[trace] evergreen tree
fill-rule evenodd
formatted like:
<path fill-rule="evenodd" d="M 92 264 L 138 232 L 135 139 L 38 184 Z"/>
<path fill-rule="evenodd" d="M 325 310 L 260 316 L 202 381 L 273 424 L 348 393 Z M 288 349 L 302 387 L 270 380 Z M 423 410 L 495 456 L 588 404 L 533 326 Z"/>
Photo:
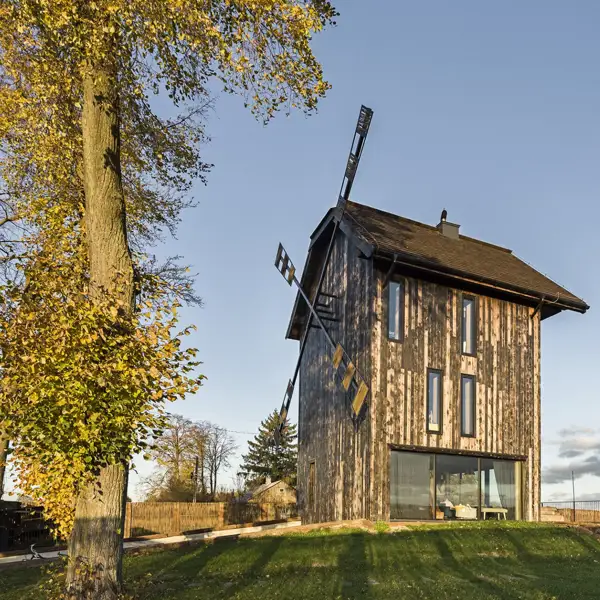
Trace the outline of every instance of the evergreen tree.
<path fill-rule="evenodd" d="M 248 453 L 242 456 L 243 462 L 240 468 L 240 474 L 245 477 L 248 487 L 252 488 L 265 482 L 266 477 L 270 477 L 272 481 L 283 480 L 292 486 L 296 486 L 297 468 L 297 427 L 286 419 L 285 426 L 280 437 L 279 448 L 275 442 L 274 433 L 279 423 L 279 412 L 275 409 L 266 419 L 262 421 L 258 432 L 253 441 L 248 441 Z"/>

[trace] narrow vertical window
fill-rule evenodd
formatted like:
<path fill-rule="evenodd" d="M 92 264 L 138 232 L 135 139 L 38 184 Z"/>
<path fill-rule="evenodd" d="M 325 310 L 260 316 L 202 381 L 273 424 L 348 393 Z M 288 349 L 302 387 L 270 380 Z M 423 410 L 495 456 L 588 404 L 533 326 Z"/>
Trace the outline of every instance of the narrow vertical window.
<path fill-rule="evenodd" d="M 313 461 L 309 463 L 308 493 L 308 498 L 309 510 L 313 510 L 315 505 L 315 485 L 316 483 L 315 478 L 315 462 Z"/>
<path fill-rule="evenodd" d="M 462 321 L 461 344 L 461 350 L 463 354 L 474 355 L 476 352 L 476 332 L 477 328 L 476 315 L 476 302 L 475 298 L 467 296 L 463 296 L 462 301 Z"/>
<path fill-rule="evenodd" d="M 461 375 L 461 435 L 465 436 L 474 437 L 475 433 L 476 399 L 475 384 L 475 380 L 474 376 L 466 375 Z"/>
<path fill-rule="evenodd" d="M 388 282 L 388 335 L 389 339 L 398 341 L 402 339 L 403 326 L 404 294 L 404 287 L 401 282 L 393 281 Z"/>
<path fill-rule="evenodd" d="M 434 433 L 441 433 L 442 429 L 442 375 L 441 371 L 429 369 L 428 372 L 427 395 L 427 431 Z"/>

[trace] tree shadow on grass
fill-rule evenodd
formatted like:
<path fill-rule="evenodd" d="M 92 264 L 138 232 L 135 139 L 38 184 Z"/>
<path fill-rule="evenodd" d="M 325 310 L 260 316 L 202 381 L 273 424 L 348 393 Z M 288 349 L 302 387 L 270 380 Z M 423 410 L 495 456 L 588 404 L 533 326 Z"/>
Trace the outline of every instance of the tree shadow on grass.
<path fill-rule="evenodd" d="M 339 592 L 344 599 L 355 600 L 370 598 L 370 586 L 379 584 L 369 577 L 370 566 L 367 557 L 364 532 L 363 533 L 349 534 L 345 539 L 346 543 L 338 558 Z"/>
<path fill-rule="evenodd" d="M 251 565 L 235 583 L 228 588 L 227 593 L 227 597 L 233 597 L 241 591 L 254 583 L 265 575 L 265 570 L 276 553 L 284 540 L 279 536 L 267 537 L 261 540 L 253 540 L 255 544 L 257 541 L 261 547 L 261 551 L 257 557 Z"/>
<path fill-rule="evenodd" d="M 544 553 L 537 553 L 528 548 L 523 542 L 522 537 L 518 535 L 512 530 L 507 530 L 505 534 L 507 538 L 515 548 L 520 559 L 523 558 L 529 565 L 538 561 L 563 561 L 566 550 L 564 544 L 569 542 L 574 544 L 586 553 L 591 553 L 597 557 L 600 557 L 600 544 L 590 535 L 584 535 L 572 529 L 563 529 L 560 535 L 566 539 L 555 541 L 559 545 L 562 541 L 563 546 L 559 547 L 559 551 L 552 552 L 549 544 L 547 538 L 543 538 L 542 546 L 546 552 Z M 537 532 L 531 531 L 530 536 L 535 536 Z"/>
<path fill-rule="evenodd" d="M 140 590 L 143 598 L 172 597 L 173 592 L 178 592 L 186 588 L 199 586 L 220 589 L 227 589 L 226 597 L 231 597 L 261 577 L 265 569 L 283 541 L 281 537 L 275 537 L 254 540 L 216 539 L 197 547 L 187 547 L 179 548 L 170 559 L 162 562 L 160 570 L 146 575 L 141 571 L 127 580 L 127 588 Z M 247 568 L 235 561 L 235 552 L 241 552 L 251 544 L 255 548 L 259 549 L 256 557 Z M 222 559 L 243 568 L 232 571 L 226 569 L 218 575 L 210 571 L 209 564 Z"/>
<path fill-rule="evenodd" d="M 580 536 L 576 531 L 572 529 L 568 529 L 569 535 L 578 540 L 581 545 L 587 550 L 592 551 L 595 555 L 600 555 L 600 539 L 589 530 L 582 527 L 583 530 Z"/>
<path fill-rule="evenodd" d="M 444 532 L 437 532 L 433 539 L 438 549 L 440 556 L 456 575 L 458 575 L 466 582 L 477 586 L 481 591 L 486 593 L 490 596 L 500 598 L 504 600 L 518 600 L 522 596 L 511 593 L 505 586 L 497 585 L 484 576 L 486 574 L 478 574 L 468 568 L 468 561 L 462 561 L 458 560 L 442 534 Z"/>

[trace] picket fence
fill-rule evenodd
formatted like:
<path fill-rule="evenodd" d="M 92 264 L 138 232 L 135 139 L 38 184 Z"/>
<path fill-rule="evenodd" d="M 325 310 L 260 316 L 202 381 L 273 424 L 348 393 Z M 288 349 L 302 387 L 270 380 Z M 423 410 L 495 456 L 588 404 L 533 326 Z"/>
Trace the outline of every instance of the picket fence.
<path fill-rule="evenodd" d="M 159 535 L 177 535 L 215 529 L 221 529 L 243 525 L 283 521 L 297 517 L 296 504 L 251 503 L 235 502 L 228 503 L 222 502 L 208 503 L 204 502 L 194 503 L 159 502 L 153 503 L 127 503 L 125 523 L 125 538 Z"/>

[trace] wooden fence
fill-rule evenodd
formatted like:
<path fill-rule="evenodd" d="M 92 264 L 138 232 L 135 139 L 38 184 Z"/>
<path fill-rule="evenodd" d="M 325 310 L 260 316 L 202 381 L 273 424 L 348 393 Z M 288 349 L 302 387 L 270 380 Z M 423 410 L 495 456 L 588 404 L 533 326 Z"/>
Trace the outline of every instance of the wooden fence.
<path fill-rule="evenodd" d="M 158 535 L 177 535 L 207 530 L 228 528 L 233 526 L 281 521 L 297 517 L 296 504 L 248 503 L 203 503 L 180 503 L 159 502 L 155 503 L 127 503 L 124 538 Z"/>

